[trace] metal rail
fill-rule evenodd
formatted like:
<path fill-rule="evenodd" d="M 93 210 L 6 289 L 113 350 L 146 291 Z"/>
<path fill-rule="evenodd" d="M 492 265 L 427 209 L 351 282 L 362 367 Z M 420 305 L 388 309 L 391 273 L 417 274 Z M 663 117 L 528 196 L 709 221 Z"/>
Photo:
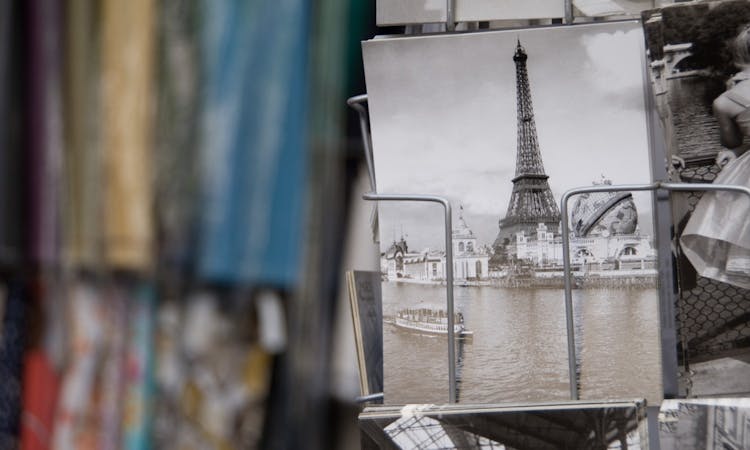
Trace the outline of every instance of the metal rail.
<path fill-rule="evenodd" d="M 454 0 L 446 0 L 446 31 L 451 32 L 455 31 L 455 24 L 456 26 L 455 15 Z"/>
<path fill-rule="evenodd" d="M 449 200 L 439 196 L 425 195 L 381 194 L 376 193 L 376 182 L 371 135 L 369 127 L 369 114 L 367 108 L 363 105 L 367 102 L 368 96 L 364 94 L 349 98 L 346 103 L 358 113 L 363 146 L 369 175 L 372 192 L 363 195 L 363 200 L 374 201 L 410 201 L 440 203 L 444 208 L 445 244 L 446 248 L 446 286 L 448 329 L 448 343 L 449 403 L 455 403 L 457 398 L 456 384 L 454 310 L 452 235 L 452 208 Z"/>
<path fill-rule="evenodd" d="M 384 393 L 380 392 L 381 393 L 376 393 L 368 395 L 363 396 L 359 396 L 355 398 L 355 402 L 358 403 L 366 403 L 374 401 L 382 401 L 384 397 Z"/>
<path fill-rule="evenodd" d="M 649 191 L 654 192 L 660 189 L 668 191 L 682 192 L 699 191 L 730 191 L 747 194 L 750 198 L 750 187 L 719 184 L 655 182 L 647 184 L 591 186 L 571 189 L 564 193 L 561 200 L 561 223 L 563 254 L 564 285 L 568 351 L 569 383 L 571 400 L 579 400 L 576 371 L 576 357 L 572 295 L 570 253 L 570 236 L 567 205 L 570 198 L 575 195 L 588 193 L 634 191 Z"/>
<path fill-rule="evenodd" d="M 572 0 L 565 0 L 564 3 L 564 23 L 568 25 L 574 24 L 573 23 L 574 19 L 574 15 L 573 4 Z"/>
<path fill-rule="evenodd" d="M 347 104 L 358 113 L 359 119 L 360 129 L 367 167 L 370 180 L 370 187 L 372 192 L 377 192 L 374 165 L 374 161 L 372 149 L 372 141 L 369 126 L 369 115 L 368 110 L 364 105 L 368 100 L 367 94 L 362 94 L 347 99 Z"/>
<path fill-rule="evenodd" d="M 427 195 L 389 194 L 370 193 L 362 195 L 364 200 L 373 201 L 409 201 L 439 203 L 444 207 L 445 242 L 446 252 L 446 280 L 448 343 L 449 399 L 449 403 L 456 403 L 457 396 L 456 389 L 455 335 L 454 324 L 453 267 L 452 240 L 452 209 L 449 200 L 439 196 Z"/>

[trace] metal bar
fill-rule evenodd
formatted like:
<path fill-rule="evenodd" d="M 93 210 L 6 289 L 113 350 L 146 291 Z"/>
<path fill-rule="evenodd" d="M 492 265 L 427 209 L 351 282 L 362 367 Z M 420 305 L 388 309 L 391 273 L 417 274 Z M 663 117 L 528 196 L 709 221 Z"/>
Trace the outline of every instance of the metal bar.
<path fill-rule="evenodd" d="M 692 191 L 728 191 L 747 194 L 746 195 L 750 196 L 750 188 L 742 186 L 718 184 L 702 183 L 681 183 L 664 182 L 659 183 L 659 187 L 666 190 L 671 191 L 687 192 Z"/>
<path fill-rule="evenodd" d="M 383 400 L 384 396 L 384 393 L 380 392 L 381 393 L 376 393 L 368 395 L 355 397 L 355 402 L 358 403 L 365 403 L 378 400 Z"/>
<path fill-rule="evenodd" d="M 569 25 L 573 23 L 574 19 L 573 8 L 573 4 L 572 0 L 565 0 L 564 3 L 564 11 L 565 15 L 564 19 L 565 23 Z"/>
<path fill-rule="evenodd" d="M 446 31 L 450 32 L 455 31 L 455 15 L 454 0 L 446 0 Z"/>
<path fill-rule="evenodd" d="M 579 400 L 577 384 L 575 352 L 575 337 L 573 313 L 571 282 L 570 277 L 570 257 L 567 203 L 570 196 L 574 195 L 575 190 L 565 192 L 561 201 L 561 223 L 564 287 L 566 320 L 568 353 L 569 386 L 571 400 Z"/>
<path fill-rule="evenodd" d="M 411 201 L 440 203 L 444 208 L 445 234 L 446 258 L 446 283 L 448 331 L 448 359 L 449 381 L 449 403 L 456 403 L 456 378 L 455 355 L 454 307 L 453 286 L 453 264 L 452 241 L 452 210 L 450 202 L 446 199 L 442 197 L 429 195 L 387 194 L 370 193 L 362 195 L 364 200 L 373 201 Z"/>
<path fill-rule="evenodd" d="M 372 149 L 372 141 L 369 126 L 369 114 L 367 109 L 364 105 L 368 100 L 367 94 L 362 94 L 347 99 L 347 104 L 358 113 L 360 128 L 367 167 L 370 179 L 370 186 L 372 191 L 377 192 L 376 183 L 373 154 Z"/>
<path fill-rule="evenodd" d="M 574 195 L 586 193 L 599 192 L 633 191 L 654 190 L 658 187 L 657 183 L 643 185 L 627 185 L 615 186 L 611 185 L 593 186 L 571 189 L 563 194 L 561 202 L 561 226 L 563 251 L 564 287 L 568 351 L 569 383 L 570 395 L 572 400 L 579 400 L 576 372 L 576 360 L 574 322 L 573 313 L 570 260 L 568 210 L 567 206 L 569 198 Z"/>
<path fill-rule="evenodd" d="M 576 188 L 566 191 L 563 195 L 561 201 L 561 224 L 563 252 L 564 286 L 566 317 L 570 395 L 572 400 L 579 400 L 576 372 L 576 358 L 571 279 L 570 254 L 570 238 L 567 204 L 571 196 L 587 193 L 633 191 L 656 191 L 660 189 L 683 192 L 698 191 L 729 191 L 743 193 L 750 197 L 750 188 L 742 186 L 702 183 L 687 183 L 656 182 L 647 184 L 619 185 L 605 185 Z"/>

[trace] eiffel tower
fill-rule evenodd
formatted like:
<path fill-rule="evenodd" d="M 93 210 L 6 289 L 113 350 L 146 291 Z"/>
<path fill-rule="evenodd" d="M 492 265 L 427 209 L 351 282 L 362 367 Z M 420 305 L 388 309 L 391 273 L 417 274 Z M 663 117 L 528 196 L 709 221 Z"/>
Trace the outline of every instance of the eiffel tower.
<path fill-rule="evenodd" d="M 513 58 L 516 68 L 517 102 L 517 151 L 515 176 L 512 180 L 513 188 L 506 215 L 499 222 L 499 233 L 494 245 L 496 249 L 514 241 L 516 233 L 523 230 L 527 236 L 534 236 L 539 223 L 544 223 L 550 232 L 557 232 L 561 218 L 557 204 L 548 183 L 548 177 L 545 173 L 537 136 L 526 63 L 528 57 L 519 40 Z"/>

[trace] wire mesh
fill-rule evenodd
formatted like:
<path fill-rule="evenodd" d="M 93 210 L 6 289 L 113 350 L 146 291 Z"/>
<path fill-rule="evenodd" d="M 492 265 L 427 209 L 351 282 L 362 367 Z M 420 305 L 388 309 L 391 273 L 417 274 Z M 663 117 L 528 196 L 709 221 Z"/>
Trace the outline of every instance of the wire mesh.
<path fill-rule="evenodd" d="M 680 292 L 676 300 L 676 316 L 680 339 L 680 348 L 678 352 L 682 364 L 702 360 L 707 360 L 719 358 L 738 349 L 750 347 L 750 290 L 695 275 L 695 280 L 685 279 L 684 274 L 692 270 L 691 266 L 681 268 Z M 721 169 L 712 163 L 697 165 L 688 165 L 679 172 L 681 180 L 688 183 L 712 183 Z M 703 194 L 699 192 L 672 194 L 682 197 L 691 214 Z M 682 259 L 679 264 L 688 265 L 687 261 Z"/>

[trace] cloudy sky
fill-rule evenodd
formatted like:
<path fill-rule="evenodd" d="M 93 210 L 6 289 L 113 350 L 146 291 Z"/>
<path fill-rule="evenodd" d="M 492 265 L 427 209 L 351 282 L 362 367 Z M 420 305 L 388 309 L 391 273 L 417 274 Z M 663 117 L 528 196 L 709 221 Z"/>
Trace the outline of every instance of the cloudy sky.
<path fill-rule="evenodd" d="M 636 21 L 588 25 L 421 37 L 377 39 L 363 43 L 378 191 L 384 193 L 425 193 L 447 196 L 456 207 L 463 205 L 465 218 L 482 243 L 491 244 L 497 233 L 497 221 L 505 215 L 512 188 L 516 155 L 516 101 L 514 53 L 518 38 L 529 56 L 527 63 L 541 153 L 552 190 L 557 200 L 569 188 L 587 185 L 604 175 L 617 184 L 650 182 L 650 171 L 643 84 L 643 38 L 640 25 Z M 430 205 L 380 203 L 381 245 L 385 247 L 404 231 L 412 249 L 443 248 L 441 207 Z M 642 233 L 651 234 L 649 194 L 636 194 L 636 203 L 642 219 Z"/>

